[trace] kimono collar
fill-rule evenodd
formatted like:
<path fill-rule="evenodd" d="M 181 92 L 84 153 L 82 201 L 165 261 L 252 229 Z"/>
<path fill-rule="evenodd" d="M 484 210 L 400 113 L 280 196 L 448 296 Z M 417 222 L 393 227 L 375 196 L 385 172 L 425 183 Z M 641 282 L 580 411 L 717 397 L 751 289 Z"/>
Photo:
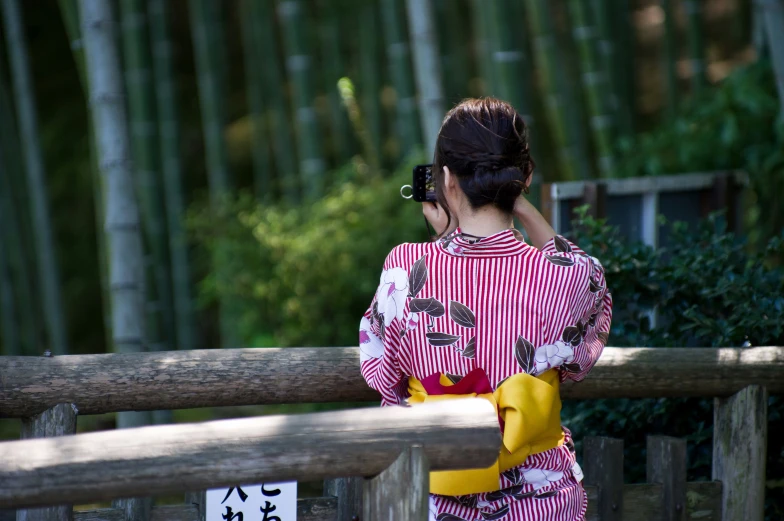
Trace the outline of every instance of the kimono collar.
<path fill-rule="evenodd" d="M 464 233 L 459 228 L 437 241 L 442 250 L 451 255 L 466 257 L 498 257 L 518 255 L 530 247 L 525 243 L 522 235 L 518 230 L 508 229 L 486 237 L 475 237 Z"/>

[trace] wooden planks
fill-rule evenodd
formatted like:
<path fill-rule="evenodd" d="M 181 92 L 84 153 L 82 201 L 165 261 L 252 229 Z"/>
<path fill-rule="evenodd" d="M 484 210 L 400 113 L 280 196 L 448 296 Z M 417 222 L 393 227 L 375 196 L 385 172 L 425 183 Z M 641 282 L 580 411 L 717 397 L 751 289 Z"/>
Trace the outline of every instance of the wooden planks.
<path fill-rule="evenodd" d="M 365 481 L 363 493 L 363 514 L 362 519 L 371 520 L 400 521 L 427 521 L 429 516 L 428 504 L 429 500 L 429 466 L 422 446 L 414 446 L 406 449 L 391 466 L 383 471 L 378 475 Z"/>
<path fill-rule="evenodd" d="M 29 417 L 63 401 L 73 402 L 82 414 L 98 414 L 106 412 L 261 404 L 378 401 L 378 394 L 367 386 L 359 373 L 359 348 L 244 348 L 240 349 L 182 351 L 42 357 L 0 357 L 0 417 Z M 771 394 L 784 394 L 784 347 L 726 348 L 607 348 L 588 378 L 580 383 L 564 383 L 561 396 L 568 399 L 668 397 L 726 397 L 752 384 L 764 385 Z"/>
<path fill-rule="evenodd" d="M 767 446 L 767 393 L 765 388 L 754 384 L 726 399 L 716 399 L 714 406 L 714 433 L 712 475 L 713 479 L 721 481 L 724 485 L 722 498 L 724 521 L 742 520 L 747 521 L 762 521 L 764 517 L 764 502 Z"/>
<path fill-rule="evenodd" d="M 324 495 L 337 498 L 337 521 L 352 521 L 356 519 L 360 519 L 363 509 L 363 494 L 364 478 L 360 477 L 349 477 L 325 480 L 324 484 Z"/>
<path fill-rule="evenodd" d="M 625 521 L 663 521 L 661 505 L 663 491 L 661 484 L 649 484 L 628 484 L 623 486 L 623 508 L 621 518 Z M 686 484 L 686 519 L 697 521 L 721 521 L 721 482 L 691 482 Z M 585 488 L 588 499 L 588 509 L 586 515 L 586 521 L 606 521 L 598 514 L 598 487 L 586 485 Z"/>
<path fill-rule="evenodd" d="M 662 521 L 661 513 L 659 509 L 662 493 L 661 484 L 629 484 L 623 486 L 623 505 L 622 520 L 627 521 Z M 686 494 L 687 498 L 686 519 L 697 521 L 721 521 L 721 482 L 691 482 L 686 484 Z M 298 521 L 351 521 L 351 517 L 345 518 L 337 518 L 337 499 L 332 497 L 298 499 Z M 183 505 L 153 507 L 150 521 L 199 521 L 195 507 Z M 123 521 L 121 510 L 109 508 L 74 512 L 74 521 Z M 597 507 L 598 489 L 594 486 L 585 486 L 588 502 L 586 521 L 605 521 L 598 517 Z"/>
<path fill-rule="evenodd" d="M 663 521 L 686 521 L 686 485 L 687 465 L 686 440 L 664 436 L 648 436 L 647 441 L 647 482 L 662 484 L 661 502 L 657 505 L 661 512 Z"/>
<path fill-rule="evenodd" d="M 76 433 L 77 413 L 75 407 L 68 403 L 59 403 L 39 414 L 22 420 L 21 439 L 32 439 L 47 438 L 72 435 Z M 72 517 L 72 507 L 69 503 L 41 508 L 37 508 L 17 511 L 16 521 L 70 521 Z"/>
<path fill-rule="evenodd" d="M 433 469 L 477 468 L 489 466 L 497 457 L 500 445 L 497 411 L 484 399 L 460 399 L 409 407 L 372 408 L 286 416 L 272 416 L 188 424 L 152 426 L 83 434 L 67 437 L 0 443 L 0 507 L 46 506 L 66 501 L 75 502 L 205 489 L 247 482 L 310 480 L 350 475 L 373 476 L 390 466 L 407 446 L 421 445 Z"/>
<path fill-rule="evenodd" d="M 597 499 L 597 512 L 601 521 L 622 521 L 624 495 L 623 474 L 623 440 L 603 437 L 586 437 L 583 442 L 583 459 L 584 483 L 596 487 Z"/>
<path fill-rule="evenodd" d="M 322 497 L 318 498 L 302 498 L 297 500 L 297 521 L 337 521 L 337 499 L 333 497 Z M 177 505 L 154 506 L 151 511 L 150 521 L 200 521 L 198 510 L 194 505 Z M 74 521 L 126 521 L 121 510 L 117 507 L 74 512 Z"/>

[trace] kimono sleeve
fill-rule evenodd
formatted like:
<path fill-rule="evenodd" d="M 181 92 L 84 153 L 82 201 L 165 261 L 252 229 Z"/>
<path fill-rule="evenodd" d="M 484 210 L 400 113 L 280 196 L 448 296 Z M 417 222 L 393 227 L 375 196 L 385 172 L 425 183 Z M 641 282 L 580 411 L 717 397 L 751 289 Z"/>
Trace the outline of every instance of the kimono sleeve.
<path fill-rule="evenodd" d="M 566 322 L 569 324 L 563 329 L 561 341 L 571 346 L 572 353 L 561 366 L 561 381 L 568 379 L 579 381 L 585 378 L 600 356 L 609 337 L 612 314 L 612 298 L 606 286 L 605 271 L 599 260 L 587 254 L 576 245 L 558 234 L 542 248 L 542 252 L 552 261 L 558 262 L 562 258 L 561 265 L 572 265 L 571 271 L 570 290 L 566 296 L 568 302 Z"/>
<path fill-rule="evenodd" d="M 408 291 L 408 271 L 399 264 L 399 246 L 389 254 L 384 264 L 377 290 L 369 307 L 361 319 L 359 330 L 360 364 L 361 372 L 368 385 L 382 394 L 382 406 L 401 404 L 406 397 L 406 392 L 401 383 L 403 376 L 400 366 L 398 356 L 400 345 L 400 338 Z"/>

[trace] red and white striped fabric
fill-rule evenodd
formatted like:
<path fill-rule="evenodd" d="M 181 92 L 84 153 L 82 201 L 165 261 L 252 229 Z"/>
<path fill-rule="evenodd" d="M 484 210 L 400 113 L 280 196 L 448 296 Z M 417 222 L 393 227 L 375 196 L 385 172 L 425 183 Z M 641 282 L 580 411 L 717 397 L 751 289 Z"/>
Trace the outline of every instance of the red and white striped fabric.
<path fill-rule="evenodd" d="M 522 372 L 536 375 L 557 366 L 562 380 L 582 380 L 600 356 L 610 330 L 612 299 L 606 288 L 602 264 L 559 235 L 540 250 L 526 244 L 517 230 L 506 230 L 479 240 L 470 240 L 458 231 L 434 243 L 406 243 L 393 248 L 385 262 L 377 292 L 360 325 L 361 372 L 370 386 L 381 393 L 383 406 L 402 404 L 407 397 L 407 376 L 423 379 L 435 373 L 444 373 L 455 381 L 475 368 L 483 368 L 494 388 L 511 375 Z M 430 496 L 431 519 L 439 521 L 480 520 L 484 519 L 573 521 L 585 518 L 586 499 L 581 485 L 582 473 L 576 463 L 570 432 L 564 428 L 565 445 L 529 457 L 522 466 L 504 472 L 499 478 L 499 491 L 458 497 Z"/>

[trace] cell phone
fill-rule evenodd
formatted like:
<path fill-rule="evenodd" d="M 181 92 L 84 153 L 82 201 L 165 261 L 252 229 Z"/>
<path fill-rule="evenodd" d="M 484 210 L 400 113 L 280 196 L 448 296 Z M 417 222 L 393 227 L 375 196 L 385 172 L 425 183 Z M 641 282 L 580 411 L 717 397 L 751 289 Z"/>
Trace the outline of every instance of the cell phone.
<path fill-rule="evenodd" d="M 401 196 L 407 199 L 412 199 L 416 202 L 433 202 L 437 201 L 434 186 L 434 181 L 432 175 L 432 163 L 425 165 L 418 165 L 413 168 L 412 185 L 404 185 L 401 189 Z M 410 189 L 410 194 L 406 195 L 404 192 L 406 188 Z"/>

